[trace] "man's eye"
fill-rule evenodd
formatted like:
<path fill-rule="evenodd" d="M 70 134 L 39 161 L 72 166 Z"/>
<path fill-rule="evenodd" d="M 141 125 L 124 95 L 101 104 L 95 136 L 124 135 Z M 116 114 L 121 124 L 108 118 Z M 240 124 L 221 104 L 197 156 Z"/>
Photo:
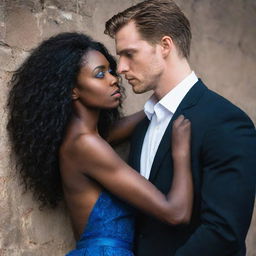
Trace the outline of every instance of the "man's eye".
<path fill-rule="evenodd" d="M 134 55 L 132 53 L 128 52 L 126 53 L 126 57 L 130 58 Z"/>
<path fill-rule="evenodd" d="M 97 73 L 95 77 L 98 78 L 104 78 L 105 74 L 105 72 L 103 71 L 101 71 Z"/>

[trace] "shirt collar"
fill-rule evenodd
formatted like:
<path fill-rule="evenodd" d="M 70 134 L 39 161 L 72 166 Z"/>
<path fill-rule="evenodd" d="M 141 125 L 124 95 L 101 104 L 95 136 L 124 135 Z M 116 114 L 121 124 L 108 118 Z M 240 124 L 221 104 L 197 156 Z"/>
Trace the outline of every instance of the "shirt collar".
<path fill-rule="evenodd" d="M 163 107 L 167 110 L 173 114 L 174 114 L 180 103 L 187 93 L 191 88 L 198 80 L 197 76 L 195 74 L 193 70 L 190 75 L 189 75 L 184 79 L 169 92 L 158 102 L 154 94 L 153 94 L 145 104 L 144 107 L 144 111 L 148 119 L 151 120 L 155 110 L 159 104 L 159 107 Z"/>
<path fill-rule="evenodd" d="M 149 100 L 145 103 L 144 107 L 144 111 L 148 119 L 151 120 L 154 113 L 154 106 L 157 104 L 157 100 L 154 94 L 148 99 Z"/>

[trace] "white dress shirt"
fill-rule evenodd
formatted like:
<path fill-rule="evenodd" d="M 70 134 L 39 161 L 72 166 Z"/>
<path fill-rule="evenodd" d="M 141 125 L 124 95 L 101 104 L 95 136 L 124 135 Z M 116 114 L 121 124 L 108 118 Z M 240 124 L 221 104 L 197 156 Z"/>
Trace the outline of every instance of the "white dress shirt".
<path fill-rule="evenodd" d="M 145 136 L 143 144 L 140 162 L 140 173 L 147 179 L 149 178 L 152 165 L 153 161 L 159 145 L 166 129 L 174 113 L 182 100 L 191 88 L 198 80 L 198 79 L 194 72 L 193 72 L 183 80 L 168 93 L 158 102 L 153 94 L 144 106 L 144 111 L 147 117 L 150 121 L 150 123 Z"/>

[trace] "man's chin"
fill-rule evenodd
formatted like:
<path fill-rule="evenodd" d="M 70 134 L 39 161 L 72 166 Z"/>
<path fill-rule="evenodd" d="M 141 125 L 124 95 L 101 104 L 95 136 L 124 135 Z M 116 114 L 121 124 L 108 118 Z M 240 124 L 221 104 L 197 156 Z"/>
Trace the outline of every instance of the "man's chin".
<path fill-rule="evenodd" d="M 146 92 L 145 88 L 142 87 L 144 86 L 137 81 L 132 81 L 134 82 L 128 82 L 131 86 L 134 93 L 137 94 L 144 94 L 142 93 Z"/>
<path fill-rule="evenodd" d="M 143 91 L 139 88 L 135 86 L 132 86 L 132 89 L 135 94 L 141 94 L 145 91 Z"/>

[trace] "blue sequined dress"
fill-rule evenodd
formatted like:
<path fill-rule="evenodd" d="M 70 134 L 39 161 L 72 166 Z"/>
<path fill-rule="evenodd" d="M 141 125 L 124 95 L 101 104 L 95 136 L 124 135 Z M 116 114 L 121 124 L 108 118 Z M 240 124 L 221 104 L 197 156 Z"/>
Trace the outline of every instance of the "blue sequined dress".
<path fill-rule="evenodd" d="M 84 231 L 76 245 L 76 249 L 68 253 L 66 256 L 134 256 L 132 251 L 134 232 L 134 218 L 132 209 L 127 205 L 106 191 L 102 191 L 92 210 L 85 228 Z"/>

